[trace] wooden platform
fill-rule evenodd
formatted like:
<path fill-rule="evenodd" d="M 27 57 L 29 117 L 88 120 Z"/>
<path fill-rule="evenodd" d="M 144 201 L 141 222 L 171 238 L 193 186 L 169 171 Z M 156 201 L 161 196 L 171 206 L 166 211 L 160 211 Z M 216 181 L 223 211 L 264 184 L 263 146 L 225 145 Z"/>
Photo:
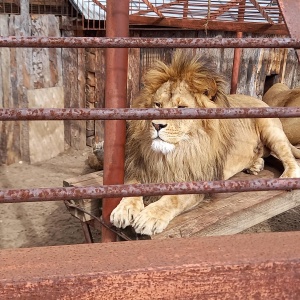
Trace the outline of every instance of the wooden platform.
<path fill-rule="evenodd" d="M 228 235 L 238 233 L 268 219 L 295 207 L 300 205 L 300 189 L 293 191 L 268 191 L 252 192 L 230 193 L 223 193 L 207 196 L 201 205 L 195 209 L 177 216 L 162 233 L 152 236 L 151 239 L 160 239 L 180 237 L 203 236 Z M 64 181 L 64 186 L 83 186 L 102 185 L 102 171 L 69 179 Z M 241 173 L 236 175 L 232 179 L 246 180 L 262 178 L 274 178 L 279 177 L 281 171 L 274 167 L 268 166 L 257 176 Z M 94 225 L 97 224 L 90 217 L 86 218 L 81 213 L 75 212 L 73 207 L 71 213 L 83 222 Z M 84 200 L 79 205 L 90 205 L 91 200 Z M 98 211 L 99 202 L 94 202 L 93 207 L 96 205 Z"/>

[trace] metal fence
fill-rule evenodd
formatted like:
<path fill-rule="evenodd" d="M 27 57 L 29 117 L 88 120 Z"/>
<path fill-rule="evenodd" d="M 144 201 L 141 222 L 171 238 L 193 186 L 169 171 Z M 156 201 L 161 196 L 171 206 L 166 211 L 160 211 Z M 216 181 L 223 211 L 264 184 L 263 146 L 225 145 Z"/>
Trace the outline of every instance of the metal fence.
<path fill-rule="evenodd" d="M 260 297 L 267 299 L 275 298 L 298 299 L 300 295 L 299 284 L 299 233 L 284 234 L 196 239 L 118 243 L 110 246 L 86 245 L 40 249 L 39 248 L 1 251 L 0 256 L 2 274 L 0 295 L 7 299 L 27 298 L 34 299 L 56 299 L 60 298 L 69 299 L 81 298 L 104 299 L 114 298 L 128 299 L 134 294 L 135 299 L 142 299 L 147 295 L 149 299 L 167 299 L 179 297 L 184 299 L 217 298 L 232 299 L 238 296 L 242 299 Z M 45 201 L 105 197 L 108 202 L 115 197 L 139 195 L 151 195 L 241 191 L 279 189 L 300 189 L 300 179 L 262 179 L 247 181 L 230 181 L 200 182 L 168 184 L 134 185 L 110 184 L 106 180 L 104 187 L 66 188 L 59 188 L 0 190 L 0 203 L 34 201 Z M 124 38 L 107 39 L 67 38 L 11 38 L 1 37 L 0 47 L 105 47 L 111 48 L 146 47 L 291 47 L 300 48 L 300 41 L 291 39 L 226 39 L 195 39 L 187 45 L 187 40 L 156 39 L 139 40 Z M 123 119 L 151 118 L 159 112 L 155 109 L 139 110 L 113 107 L 115 103 L 107 96 L 106 108 L 102 110 L 73 108 L 42 110 L 24 109 L 0 109 L 0 120 L 8 122 L 13 120 L 104 119 L 108 122 L 123 122 Z M 203 118 L 280 117 L 300 117 L 300 112 L 298 108 L 281 109 L 266 108 L 256 109 L 188 110 L 184 113 L 174 109 L 164 111 L 164 118 Z M 106 153 L 111 159 L 117 152 Z M 104 166 L 104 172 L 110 175 L 110 170 Z M 117 131 L 113 130 L 105 133 L 109 136 Z M 122 180 L 122 173 L 117 176 L 117 180 Z M 113 240 L 109 236 L 106 241 Z M 108 210 L 103 213 L 108 214 Z"/>

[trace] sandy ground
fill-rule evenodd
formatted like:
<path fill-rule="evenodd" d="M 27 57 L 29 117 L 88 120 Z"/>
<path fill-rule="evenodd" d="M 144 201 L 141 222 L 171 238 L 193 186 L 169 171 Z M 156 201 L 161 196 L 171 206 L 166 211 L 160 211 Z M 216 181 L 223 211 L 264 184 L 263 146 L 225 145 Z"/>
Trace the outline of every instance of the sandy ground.
<path fill-rule="evenodd" d="M 80 224 L 78 220 L 70 215 L 62 201 L 54 201 L 56 202 L 0 204 L 0 248 L 31 247 L 70 244 L 83 243 L 84 241 Z M 91 150 L 87 147 L 84 151 L 69 150 L 62 154 L 45 162 L 34 164 L 18 163 L 7 166 L 0 166 L 0 188 L 26 188 L 49 187 L 62 187 L 63 180 L 94 171 L 86 165 L 85 161 Z"/>
<path fill-rule="evenodd" d="M 62 201 L 54 201 L 56 202 L 0 204 L 0 248 L 34 247 L 83 243 L 84 239 L 79 221 L 70 215 Z M 0 188 L 25 188 L 48 187 L 62 187 L 63 180 L 94 171 L 86 165 L 86 159 L 92 148 L 87 147 L 84 151 L 80 151 L 70 150 L 56 157 L 44 162 L 30 165 L 25 163 L 19 163 L 8 166 L 0 166 Z M 265 222 L 257 225 L 245 232 L 284 231 L 300 230 L 300 206 Z"/>

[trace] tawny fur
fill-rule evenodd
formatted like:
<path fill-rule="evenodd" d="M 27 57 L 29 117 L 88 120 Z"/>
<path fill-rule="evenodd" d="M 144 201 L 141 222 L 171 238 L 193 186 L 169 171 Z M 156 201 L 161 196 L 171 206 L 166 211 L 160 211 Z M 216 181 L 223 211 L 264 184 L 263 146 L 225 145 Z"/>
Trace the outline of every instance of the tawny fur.
<path fill-rule="evenodd" d="M 207 180 L 218 180 L 227 179 L 246 168 L 251 173 L 257 174 L 263 167 L 262 155 L 268 155 L 271 150 L 283 162 L 285 170 L 281 177 L 300 177 L 300 170 L 292 153 L 292 148 L 283 131 L 279 119 L 196 119 L 192 120 L 134 120 L 128 122 L 125 169 L 127 182 L 154 183 L 164 183 Z M 176 51 L 172 62 L 169 66 L 159 61 L 146 75 L 144 81 L 144 86 L 139 95 L 134 101 L 132 107 L 139 108 L 174 108 L 183 107 L 194 108 L 263 107 L 267 106 L 264 102 L 248 96 L 240 95 L 225 95 L 222 78 L 216 73 L 212 67 L 198 56 L 193 56 L 191 51 Z M 142 197 L 124 198 L 111 215 L 111 222 L 118 227 L 133 226 L 137 232 L 145 234 L 154 234 L 162 231 L 175 216 L 196 206 L 203 199 L 203 195 L 178 195 L 166 196 L 158 198 L 143 199 Z"/>
<path fill-rule="evenodd" d="M 300 107 L 300 88 L 289 89 L 285 84 L 281 83 L 277 83 L 270 88 L 263 97 L 263 101 L 272 107 Z M 300 144 L 300 118 L 281 118 L 281 120 L 285 134 L 286 134 L 289 140 L 293 145 Z"/>

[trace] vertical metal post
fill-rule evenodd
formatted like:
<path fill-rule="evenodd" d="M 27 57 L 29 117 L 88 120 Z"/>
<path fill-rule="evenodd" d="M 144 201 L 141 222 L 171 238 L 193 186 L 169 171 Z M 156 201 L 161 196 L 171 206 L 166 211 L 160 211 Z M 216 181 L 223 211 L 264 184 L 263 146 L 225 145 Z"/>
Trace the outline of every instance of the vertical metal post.
<path fill-rule="evenodd" d="M 278 0 L 278 4 L 281 12 L 285 21 L 287 27 L 291 37 L 296 39 L 300 37 L 299 25 L 300 25 L 299 15 L 300 11 L 300 3 L 299 1 L 289 0 Z M 298 49 L 297 48 L 296 52 L 298 59 L 299 64 L 300 62 L 300 50 Z"/>
<path fill-rule="evenodd" d="M 231 87 L 230 94 L 235 94 L 237 90 L 237 85 L 239 77 L 240 61 L 241 63 L 242 49 L 240 48 L 235 48 L 234 51 L 234 58 L 232 70 Z M 245 9 L 245 0 L 239 3 L 238 18 L 239 21 L 242 21 L 244 17 Z M 242 38 L 243 36 L 243 32 L 237 32 L 237 38 Z"/>
<path fill-rule="evenodd" d="M 104 185 L 122 184 L 124 180 L 125 142 L 126 138 L 126 122 L 123 120 L 109 120 L 105 121 L 104 138 Z M 126 108 L 127 88 L 128 51 L 128 49 L 123 48 L 118 49 L 117 48 L 106 49 L 106 71 L 105 94 L 105 108 Z M 108 0 L 107 5 L 106 37 L 129 37 L 129 0 Z M 112 211 L 120 202 L 120 198 L 107 198 L 103 200 L 103 207 L 102 214 L 103 220 L 106 224 L 110 224 L 109 218 Z M 102 226 L 102 242 L 109 242 L 116 241 L 116 235 Z"/>

